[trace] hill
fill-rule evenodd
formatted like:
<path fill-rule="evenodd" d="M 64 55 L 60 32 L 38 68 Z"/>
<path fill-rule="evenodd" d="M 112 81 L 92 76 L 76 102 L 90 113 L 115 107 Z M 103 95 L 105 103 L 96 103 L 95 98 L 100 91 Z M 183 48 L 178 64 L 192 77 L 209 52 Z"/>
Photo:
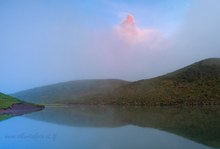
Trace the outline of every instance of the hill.
<path fill-rule="evenodd" d="M 141 80 L 133 82 L 129 82 L 118 80 L 93 80 L 75 81 L 57 84 L 33 89 L 13 94 L 13 96 L 37 103 L 52 103 L 85 104 L 98 104 L 121 105 L 191 105 L 220 105 L 220 58 L 211 58 L 200 61 L 188 66 L 171 73 L 151 79 Z"/>
<path fill-rule="evenodd" d="M 103 97 L 110 92 L 114 91 L 114 89 L 118 88 L 124 85 L 127 85 L 129 82 L 121 80 L 109 79 L 107 80 L 81 80 L 65 82 L 46 86 L 42 87 L 35 88 L 17 93 L 13 94 L 15 97 L 24 99 L 24 100 L 36 103 L 46 104 L 55 103 L 63 103 L 70 102 L 74 100 L 81 100 L 86 99 Z"/>
<path fill-rule="evenodd" d="M 132 104 L 137 103 L 135 104 L 150 105 L 175 105 L 179 104 L 192 105 L 199 105 L 220 104 L 220 58 L 211 58 L 213 59 L 208 59 L 200 61 L 181 69 L 163 76 L 158 77 L 151 79 L 137 81 L 132 83 L 117 90 L 117 99 L 123 104 Z"/>

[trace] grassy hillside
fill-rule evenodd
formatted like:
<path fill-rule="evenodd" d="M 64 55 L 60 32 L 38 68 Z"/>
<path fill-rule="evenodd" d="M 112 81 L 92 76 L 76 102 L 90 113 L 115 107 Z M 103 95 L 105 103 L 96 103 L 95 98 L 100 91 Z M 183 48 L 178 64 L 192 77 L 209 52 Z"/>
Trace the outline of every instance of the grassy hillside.
<path fill-rule="evenodd" d="M 55 103 L 62 103 L 69 102 L 75 100 L 81 100 L 86 99 L 103 97 L 110 92 L 111 92 L 115 89 L 128 84 L 129 82 L 121 80 L 107 79 L 109 80 L 83 80 L 73 81 L 56 84 L 46 86 L 32 89 L 13 94 L 15 97 L 24 99 L 24 100 L 36 103 L 46 104 Z"/>
<path fill-rule="evenodd" d="M 7 95 L 0 93 L 0 109 L 3 109 L 8 108 L 12 106 L 14 104 L 16 104 L 22 102 L 17 99 Z"/>
<path fill-rule="evenodd" d="M 135 82 L 123 87 L 116 91 L 116 98 L 123 104 L 139 104 L 146 105 L 144 104 L 155 105 L 165 105 L 184 104 L 189 105 L 196 104 L 196 105 L 203 104 L 201 105 L 208 104 L 220 104 L 220 59 L 216 59 L 208 59 L 198 62 L 169 74 L 155 78 L 147 80 L 142 80 Z"/>
<path fill-rule="evenodd" d="M 169 74 L 151 79 L 136 81 L 116 89 L 112 92 L 100 98 L 96 98 L 90 97 L 89 101 L 86 97 L 83 100 L 71 101 L 75 103 L 100 104 L 104 104 L 127 105 L 153 105 L 151 106 L 160 105 L 220 105 L 220 58 L 213 58 L 211 59 L 207 59 L 193 64 Z"/>
<path fill-rule="evenodd" d="M 30 101 L 38 103 L 62 103 L 85 104 L 98 104 L 133 105 L 203 105 L 220 105 L 220 58 L 212 58 L 203 60 L 171 73 L 158 77 L 151 79 L 142 80 L 134 82 L 129 82 L 118 80 L 95 80 L 75 81 L 64 83 L 57 84 L 39 88 L 29 90 L 14 94 L 14 96 Z"/>

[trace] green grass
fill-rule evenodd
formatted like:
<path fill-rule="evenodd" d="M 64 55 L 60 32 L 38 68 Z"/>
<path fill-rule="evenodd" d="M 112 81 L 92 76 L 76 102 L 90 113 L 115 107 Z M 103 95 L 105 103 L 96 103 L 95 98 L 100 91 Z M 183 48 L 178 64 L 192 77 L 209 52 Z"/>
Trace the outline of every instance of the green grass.
<path fill-rule="evenodd" d="M 0 93 L 0 109 L 3 109 L 11 107 L 13 104 L 20 103 L 21 101 L 17 99 L 7 95 Z"/>

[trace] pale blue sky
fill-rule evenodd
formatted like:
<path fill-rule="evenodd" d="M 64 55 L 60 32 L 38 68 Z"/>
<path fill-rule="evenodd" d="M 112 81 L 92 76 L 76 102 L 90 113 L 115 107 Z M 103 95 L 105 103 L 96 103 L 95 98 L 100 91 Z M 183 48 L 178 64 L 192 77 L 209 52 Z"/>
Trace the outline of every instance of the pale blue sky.
<path fill-rule="evenodd" d="M 11 93 L 18 91 L 43 85 L 65 81 L 83 79 L 96 79 L 115 78 L 129 80 L 135 80 L 152 77 L 163 74 L 206 57 L 219 57 L 220 55 L 217 34 L 219 27 L 219 11 L 217 6 L 220 6 L 219 0 L 188 0 L 184 1 L 172 0 L 142 0 L 138 1 L 126 0 L 87 0 L 81 1 L 65 0 L 61 1 L 55 0 L 8 0 L 6 1 L 0 1 L 0 80 L 0 92 Z M 152 30 L 160 32 L 150 39 L 155 38 L 156 49 L 150 42 L 134 46 L 129 46 L 121 42 L 115 35 L 115 27 L 119 25 L 125 18 L 128 13 L 132 14 L 136 20 L 137 27 L 143 30 Z M 211 46 L 200 44 L 202 41 L 206 41 L 207 37 Z M 209 38 L 202 33 L 209 34 Z"/>

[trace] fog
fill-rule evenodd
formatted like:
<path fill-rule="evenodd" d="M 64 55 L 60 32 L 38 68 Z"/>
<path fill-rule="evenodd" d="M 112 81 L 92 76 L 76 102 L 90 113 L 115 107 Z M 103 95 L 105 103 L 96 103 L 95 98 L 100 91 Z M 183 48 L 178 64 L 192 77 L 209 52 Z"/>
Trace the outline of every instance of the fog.
<path fill-rule="evenodd" d="M 0 11 L 0 66 L 1 70 L 0 77 L 0 92 L 9 93 L 44 85 L 66 81 L 86 79 L 103 79 L 112 78 L 132 81 L 136 80 L 149 78 L 164 74 L 205 58 L 214 57 L 220 57 L 220 43 L 219 39 L 220 29 L 220 1 L 216 0 L 198 0 L 190 1 L 186 4 L 180 20 L 176 19 L 179 25 L 173 25 L 174 31 L 169 32 L 165 28 L 154 25 L 143 25 L 140 18 L 143 17 L 147 23 L 152 21 L 145 16 L 145 12 L 141 12 L 142 15 L 129 7 L 121 12 L 126 12 L 120 17 L 115 16 L 108 11 L 115 11 L 116 8 L 108 7 L 110 5 L 107 0 L 103 5 L 101 0 L 96 0 L 93 4 L 88 2 L 85 6 L 78 2 L 79 7 L 67 3 L 62 5 L 56 1 L 47 3 L 37 1 L 29 2 L 24 0 L 19 2 L 13 1 L 5 2 L 1 2 Z M 100 10 L 96 10 L 98 6 L 94 5 L 106 6 Z M 119 5 L 117 8 L 124 8 L 124 5 Z M 172 6 L 172 0 L 167 4 Z M 167 14 L 168 19 L 171 14 Z M 154 18 L 159 20 L 162 18 Z M 168 28 L 172 28 L 171 24 Z M 166 25 L 171 23 L 165 23 Z"/>

